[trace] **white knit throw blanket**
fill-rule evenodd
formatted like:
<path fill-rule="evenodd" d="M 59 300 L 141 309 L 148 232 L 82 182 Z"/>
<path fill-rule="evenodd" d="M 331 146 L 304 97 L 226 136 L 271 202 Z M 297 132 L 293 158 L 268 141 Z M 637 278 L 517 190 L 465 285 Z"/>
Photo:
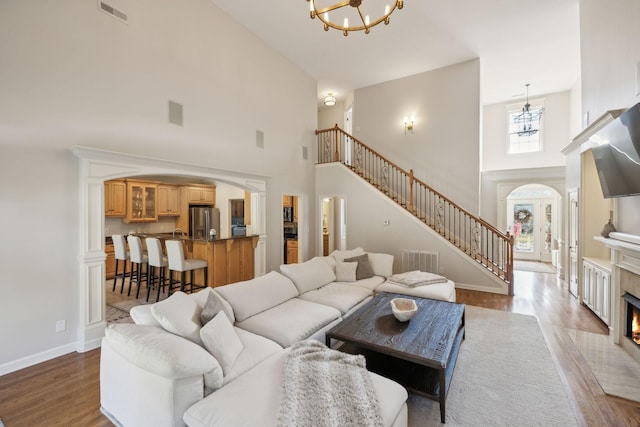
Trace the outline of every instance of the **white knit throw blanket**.
<path fill-rule="evenodd" d="M 389 282 L 411 288 L 419 286 L 441 283 L 445 283 L 449 280 L 442 276 L 432 273 L 415 270 L 413 271 L 391 275 L 388 279 Z"/>
<path fill-rule="evenodd" d="M 285 366 L 282 385 L 282 397 L 278 419 L 278 427 L 338 427 L 383 426 L 380 408 L 363 355 L 351 355 L 330 349 L 316 340 L 304 340 L 293 345 Z"/>

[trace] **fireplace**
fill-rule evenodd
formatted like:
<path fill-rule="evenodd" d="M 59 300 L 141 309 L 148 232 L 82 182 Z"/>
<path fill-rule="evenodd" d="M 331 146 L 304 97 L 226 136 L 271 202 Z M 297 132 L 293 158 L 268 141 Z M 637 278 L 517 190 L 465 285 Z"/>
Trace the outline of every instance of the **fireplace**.
<path fill-rule="evenodd" d="M 625 293 L 622 298 L 626 301 L 626 319 L 625 336 L 640 347 L 640 299 L 629 293 Z"/>

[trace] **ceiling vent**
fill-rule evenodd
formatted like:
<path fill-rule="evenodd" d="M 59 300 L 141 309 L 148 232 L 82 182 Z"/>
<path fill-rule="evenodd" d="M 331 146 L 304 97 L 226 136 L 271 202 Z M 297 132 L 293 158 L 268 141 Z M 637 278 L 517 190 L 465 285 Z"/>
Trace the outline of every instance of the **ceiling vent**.
<path fill-rule="evenodd" d="M 103 12 L 108 14 L 124 23 L 128 23 L 128 18 L 127 14 L 117 9 L 112 6 L 101 0 L 98 0 L 98 9 Z"/>

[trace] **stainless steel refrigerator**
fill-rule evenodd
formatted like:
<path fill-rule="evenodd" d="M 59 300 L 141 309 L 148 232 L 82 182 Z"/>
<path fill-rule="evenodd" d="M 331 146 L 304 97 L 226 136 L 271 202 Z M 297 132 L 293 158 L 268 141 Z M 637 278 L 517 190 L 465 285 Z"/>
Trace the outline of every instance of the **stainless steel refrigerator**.
<path fill-rule="evenodd" d="M 209 240 L 211 235 L 211 230 L 215 230 L 216 239 L 220 237 L 220 213 L 218 208 L 193 206 L 189 208 L 190 234 L 192 239 Z"/>

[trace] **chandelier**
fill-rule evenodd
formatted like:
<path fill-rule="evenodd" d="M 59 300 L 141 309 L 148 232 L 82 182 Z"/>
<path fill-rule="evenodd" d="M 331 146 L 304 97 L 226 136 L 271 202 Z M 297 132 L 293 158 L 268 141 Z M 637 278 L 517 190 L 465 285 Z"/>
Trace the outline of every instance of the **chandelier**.
<path fill-rule="evenodd" d="M 539 130 L 540 121 L 543 110 L 541 107 L 532 110 L 528 98 L 529 83 L 526 83 L 526 102 L 522 109 L 522 112 L 514 116 L 513 117 L 513 121 L 517 128 L 516 132 L 518 136 L 528 136 L 536 134 Z"/>
<path fill-rule="evenodd" d="M 384 10 L 384 14 L 378 19 L 371 21 L 369 16 L 364 13 L 361 7 L 363 0 L 346 0 L 335 4 L 320 8 L 316 6 L 317 0 L 308 0 L 310 7 L 310 16 L 312 20 L 317 16 L 319 20 L 323 22 L 325 31 L 329 31 L 329 27 L 342 31 L 344 36 L 348 36 L 350 31 L 359 31 L 364 30 L 364 34 L 369 34 L 370 28 L 384 22 L 386 26 L 389 24 L 390 16 L 396 8 L 403 9 L 403 0 L 396 0 L 392 6 L 387 5 Z M 342 25 L 331 21 L 329 17 L 329 12 L 337 11 L 350 5 L 357 12 L 357 16 L 352 13 L 352 19 L 355 17 L 357 21 L 355 25 L 350 25 L 349 21 L 348 10 L 342 10 L 345 14 Z"/>

